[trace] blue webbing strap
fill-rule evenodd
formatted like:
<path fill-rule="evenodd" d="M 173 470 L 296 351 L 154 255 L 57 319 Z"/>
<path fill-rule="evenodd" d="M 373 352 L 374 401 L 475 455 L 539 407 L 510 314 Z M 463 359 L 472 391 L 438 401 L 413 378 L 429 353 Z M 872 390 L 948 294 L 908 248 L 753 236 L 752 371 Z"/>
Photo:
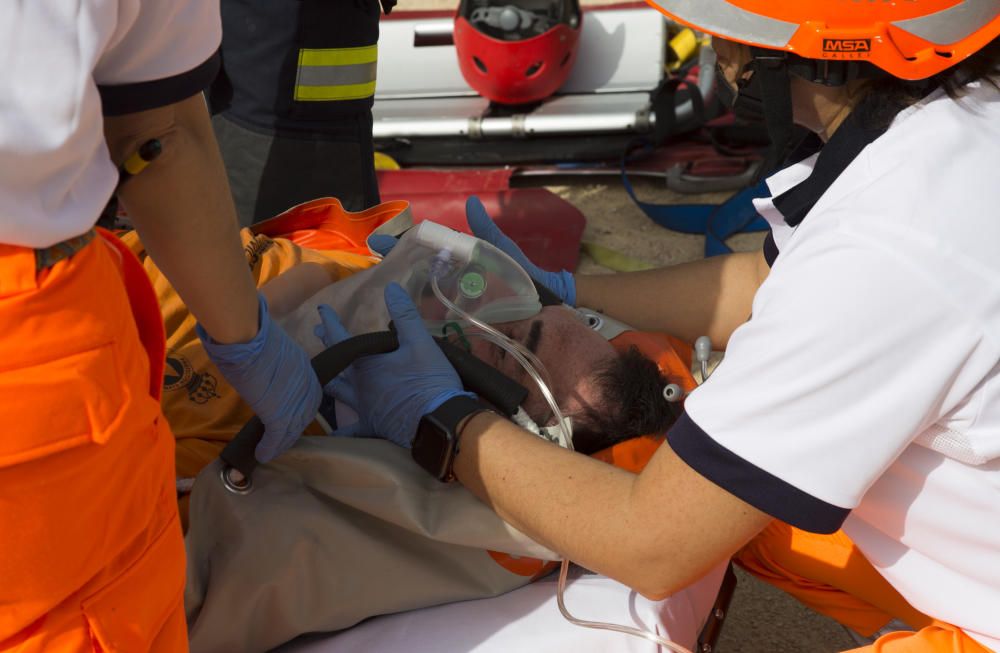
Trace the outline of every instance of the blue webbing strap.
<path fill-rule="evenodd" d="M 622 160 L 621 177 L 625 189 L 633 201 L 649 218 L 662 227 L 684 233 L 705 235 L 705 257 L 733 252 L 724 241 L 734 234 L 765 231 L 769 229 L 769 225 L 757 212 L 752 203 L 753 199 L 770 196 L 769 190 L 763 181 L 740 192 L 722 204 L 655 204 L 640 201 L 636 196 L 626 170 L 629 148 Z"/>

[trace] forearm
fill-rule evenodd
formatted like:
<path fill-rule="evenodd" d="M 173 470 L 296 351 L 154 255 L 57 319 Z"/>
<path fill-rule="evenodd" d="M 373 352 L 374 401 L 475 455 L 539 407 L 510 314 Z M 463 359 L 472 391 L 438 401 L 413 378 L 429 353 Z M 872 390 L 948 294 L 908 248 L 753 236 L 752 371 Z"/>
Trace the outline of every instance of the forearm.
<path fill-rule="evenodd" d="M 627 584 L 647 596 L 660 598 L 684 587 L 733 554 L 769 521 L 768 517 L 735 498 L 689 469 L 665 444 L 639 477 L 595 460 L 551 445 L 490 413 L 474 416 L 461 431 L 461 448 L 454 467 L 457 478 L 506 521 L 540 543 L 586 567 Z"/>
<path fill-rule="evenodd" d="M 149 111 L 105 119 L 105 135 L 114 161 L 119 164 L 148 139 L 157 138 L 163 143 L 163 153 L 150 166 L 123 186 L 121 196 L 146 249 L 206 331 L 218 342 L 246 342 L 253 338 L 258 328 L 258 309 L 255 285 L 244 256 L 238 233 L 238 225 L 226 175 L 203 97 L 197 95 L 173 105 Z"/>
<path fill-rule="evenodd" d="M 577 304 L 599 310 L 638 329 L 663 331 L 690 342 L 707 334 L 717 348 L 724 348 L 734 330 L 749 318 L 754 295 L 767 274 L 768 268 L 761 251 L 713 257 L 648 271 L 610 275 L 576 276 Z"/>
<path fill-rule="evenodd" d="M 266 298 L 270 314 L 275 318 L 283 317 L 296 309 L 314 294 L 337 280 L 331 272 L 318 263 L 307 262 L 298 264 L 262 285 L 259 289 L 260 293 Z"/>

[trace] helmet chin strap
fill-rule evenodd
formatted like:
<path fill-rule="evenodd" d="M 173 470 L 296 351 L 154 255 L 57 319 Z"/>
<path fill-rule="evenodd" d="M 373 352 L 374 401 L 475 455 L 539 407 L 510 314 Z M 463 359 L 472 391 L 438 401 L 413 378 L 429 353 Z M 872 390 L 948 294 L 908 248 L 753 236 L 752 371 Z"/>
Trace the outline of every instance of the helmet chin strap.
<path fill-rule="evenodd" d="M 886 75 L 883 71 L 866 62 L 816 60 L 806 59 L 784 51 L 751 47 L 752 60 L 745 66 L 735 92 L 721 74 L 720 98 L 729 104 L 737 116 L 749 121 L 764 122 L 771 140 L 771 145 L 759 170 L 758 177 L 762 178 L 780 167 L 796 145 L 790 80 L 793 75 L 814 83 L 829 86 L 842 86 L 853 80 L 874 78 Z"/>
<path fill-rule="evenodd" d="M 753 87 L 756 80 L 756 88 L 748 89 L 746 101 L 759 101 L 762 116 L 771 140 L 771 145 L 760 168 L 759 175 L 767 174 L 778 168 L 785 160 L 792 150 L 794 129 L 793 108 L 791 93 L 791 78 L 786 53 L 778 51 L 760 50 L 754 48 L 754 57 L 751 62 L 754 71 L 747 86 Z M 753 97 L 753 91 L 756 91 L 757 98 Z"/>

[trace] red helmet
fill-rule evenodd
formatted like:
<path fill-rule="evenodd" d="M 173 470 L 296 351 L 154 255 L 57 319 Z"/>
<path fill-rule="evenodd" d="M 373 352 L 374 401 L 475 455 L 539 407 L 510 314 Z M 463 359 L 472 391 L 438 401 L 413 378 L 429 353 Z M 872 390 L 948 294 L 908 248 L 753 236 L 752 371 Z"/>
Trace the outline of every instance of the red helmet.
<path fill-rule="evenodd" d="M 461 0 L 455 20 L 454 39 L 461 71 L 468 84 L 482 96 L 497 103 L 513 105 L 536 102 L 554 93 L 566 80 L 575 60 L 582 21 L 578 0 Z"/>

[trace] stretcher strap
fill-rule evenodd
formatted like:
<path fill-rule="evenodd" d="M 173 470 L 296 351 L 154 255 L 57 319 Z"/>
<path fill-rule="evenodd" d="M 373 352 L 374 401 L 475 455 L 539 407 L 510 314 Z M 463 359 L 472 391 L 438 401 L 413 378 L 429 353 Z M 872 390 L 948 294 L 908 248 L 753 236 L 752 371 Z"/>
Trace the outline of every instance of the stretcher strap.
<path fill-rule="evenodd" d="M 770 196 L 766 183 L 760 182 L 743 190 L 722 204 L 659 204 L 643 202 L 637 198 L 625 168 L 628 157 L 627 153 L 622 159 L 621 178 L 626 191 L 635 204 L 653 221 L 664 228 L 683 233 L 705 235 L 705 256 L 709 257 L 733 252 L 724 240 L 738 233 L 759 232 L 769 230 L 769 225 L 757 212 L 751 200 Z"/>
<path fill-rule="evenodd" d="M 442 339 L 434 339 L 458 374 L 464 387 L 475 392 L 509 416 L 514 415 L 529 394 L 526 388 L 465 350 Z M 358 335 L 341 342 L 325 350 L 312 359 L 312 366 L 321 384 L 325 386 L 357 359 L 363 356 L 392 352 L 400 346 L 395 331 L 388 331 Z M 257 465 L 255 449 L 264 434 L 264 425 L 255 415 L 226 446 L 220 456 L 225 463 L 249 479 Z"/>

